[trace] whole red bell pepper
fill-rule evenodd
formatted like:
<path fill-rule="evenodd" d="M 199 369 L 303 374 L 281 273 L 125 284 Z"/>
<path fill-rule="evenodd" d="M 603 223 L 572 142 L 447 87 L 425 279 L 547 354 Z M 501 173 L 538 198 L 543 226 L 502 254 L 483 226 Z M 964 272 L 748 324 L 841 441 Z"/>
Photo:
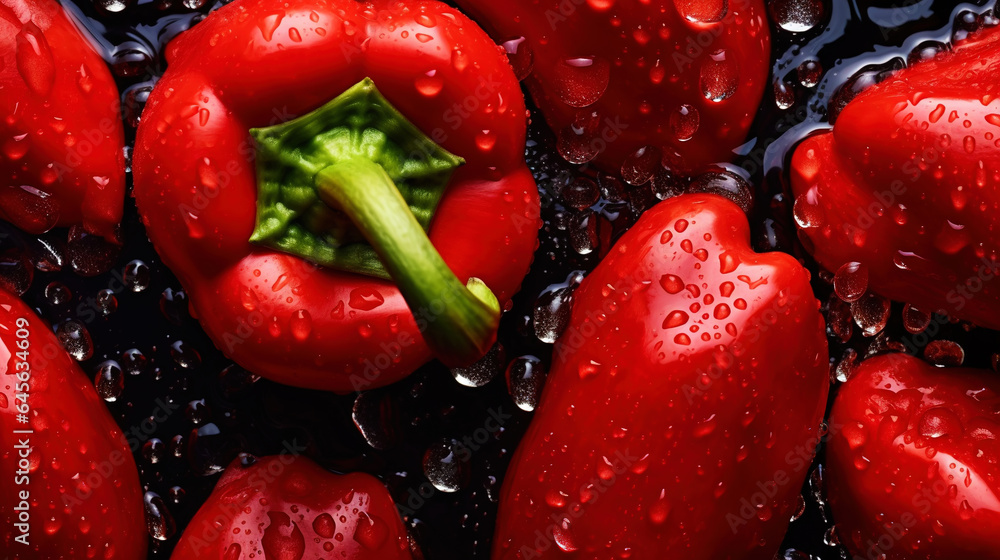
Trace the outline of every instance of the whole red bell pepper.
<path fill-rule="evenodd" d="M 108 555 L 125 560 L 145 560 L 148 537 L 143 512 L 142 489 L 129 445 L 91 383 L 59 343 L 48 326 L 14 295 L 0 290 L 0 409 L 0 473 L 5 481 L 0 486 L 0 520 L 4 528 L 0 544 L 0 555 L 12 558 L 99 558 Z"/>
<path fill-rule="evenodd" d="M 468 364 L 483 355 L 493 342 L 500 308 L 520 286 L 537 242 L 539 203 L 535 183 L 523 160 L 526 114 L 520 88 L 502 50 L 461 13 L 439 2 L 268 0 L 228 4 L 170 45 L 167 70 L 150 97 L 137 138 L 134 193 L 151 241 L 190 294 L 192 309 L 217 345 L 246 369 L 286 384 L 344 392 L 383 385 L 398 380 L 434 355 L 449 364 Z"/>
<path fill-rule="evenodd" d="M 223 474 L 211 495 L 186 528 L 171 558 L 177 560 L 266 558 L 285 559 L 342 558 L 354 560 L 408 560 L 412 558 L 408 535 L 393 502 L 386 489 L 378 479 L 361 472 L 335 476 L 304 456 L 283 454 L 258 459 L 247 456 L 236 459 Z"/>
<path fill-rule="evenodd" d="M 733 558 L 770 560 L 777 551 L 817 444 L 829 388 L 828 355 L 824 325 L 804 267 L 783 253 L 755 254 L 749 246 L 749 226 L 738 206 L 716 195 L 689 194 L 664 201 L 646 212 L 576 290 L 569 327 L 556 343 L 554 363 L 532 423 L 517 450 L 502 486 L 493 559 L 562 558 L 575 551 L 581 557 L 711 559 Z"/>
<path fill-rule="evenodd" d="M 996 540 L 1000 524 L 1000 381 L 993 372 L 962 368 L 939 369 L 906 354 L 889 354 L 862 361 L 838 392 L 831 415 L 826 474 L 828 495 L 840 539 L 856 557 L 895 560 L 916 558 L 935 560 L 962 558 L 999 559 Z"/>
<path fill-rule="evenodd" d="M 557 136 L 559 152 L 572 163 L 592 162 L 637 184 L 647 181 L 662 162 L 678 171 L 689 172 L 710 163 L 730 161 L 733 149 L 743 143 L 767 84 L 770 58 L 770 39 L 767 13 L 761 0 L 642 2 L 606 0 L 460 0 L 456 1 L 505 46 L 544 117 Z"/>
<path fill-rule="evenodd" d="M 1000 204 L 1000 92 L 995 79 L 1000 59 L 1000 31 L 987 31 L 983 36 L 957 46 L 954 51 L 903 70 L 860 94 L 841 111 L 832 132 L 810 137 L 797 148 L 792 160 L 792 187 L 796 198 L 794 210 L 803 242 L 822 266 L 834 272 L 851 263 L 849 270 L 867 274 L 868 289 L 883 296 L 906 302 L 928 312 L 940 311 L 991 328 L 1000 328 L 1000 219 L 994 209 Z"/>
<path fill-rule="evenodd" d="M 8 56 L 0 72 L 0 109 L 6 117 L 0 123 L 0 169 L 7 182 L 0 190 L 0 217 L 30 233 L 39 234 L 57 226 L 82 225 L 87 232 L 115 241 L 117 224 L 121 221 L 125 193 L 123 139 L 117 88 L 103 60 L 68 18 L 55 0 L 13 0 L 0 6 L 0 44 Z"/>

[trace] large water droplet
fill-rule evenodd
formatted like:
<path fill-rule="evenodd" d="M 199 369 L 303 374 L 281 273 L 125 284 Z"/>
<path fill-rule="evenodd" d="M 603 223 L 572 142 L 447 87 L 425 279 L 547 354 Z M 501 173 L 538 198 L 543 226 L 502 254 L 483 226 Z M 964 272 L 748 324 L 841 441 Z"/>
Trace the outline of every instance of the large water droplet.
<path fill-rule="evenodd" d="M 851 312 L 855 322 L 863 331 L 864 336 L 871 337 L 876 335 L 884 329 L 888 320 L 890 309 L 890 302 L 886 299 L 876 294 L 869 292 L 851 304 Z"/>
<path fill-rule="evenodd" d="M 795 33 L 806 32 L 820 23 L 824 15 L 824 8 L 822 0 L 773 0 L 769 5 L 775 22 L 783 30 Z"/>
<path fill-rule="evenodd" d="M 503 346 L 499 343 L 495 343 L 490 349 L 482 358 L 470 366 L 452 368 L 451 372 L 454 378 L 461 384 L 468 387 L 480 387 L 485 385 L 491 381 L 502 369 L 505 362 L 505 354 Z"/>
<path fill-rule="evenodd" d="M 961 345 L 955 342 L 947 340 L 933 340 L 924 349 L 924 357 L 930 362 L 939 367 L 949 367 L 960 366 L 964 362 L 965 354 L 964 350 Z"/>
<path fill-rule="evenodd" d="M 541 361 L 535 356 L 526 355 L 514 359 L 509 365 L 506 372 L 507 386 L 512 399 L 519 408 L 526 411 L 533 411 L 539 403 L 547 374 Z"/>
<path fill-rule="evenodd" d="M 125 267 L 123 273 L 123 282 L 127 288 L 134 292 L 140 292 L 144 290 L 149 286 L 150 280 L 150 269 L 142 260 L 131 260 Z"/>
<path fill-rule="evenodd" d="M 112 360 L 108 360 L 100 364 L 94 382 L 97 393 L 100 397 L 109 402 L 114 402 L 120 397 L 123 391 L 125 378 L 124 373 L 120 365 L 116 362 Z"/>
<path fill-rule="evenodd" d="M 466 483 L 469 476 L 468 459 L 471 451 L 456 440 L 446 439 L 432 445 L 425 453 L 423 459 L 423 470 L 425 475 L 434 487 L 440 491 L 450 493 L 459 491 Z"/>
<path fill-rule="evenodd" d="M 712 23 L 721 21 L 727 14 L 728 9 L 727 0 L 674 0 L 674 5 L 679 15 L 683 18 L 694 23 Z"/>
<path fill-rule="evenodd" d="M 592 57 L 582 57 L 561 60 L 553 69 L 550 77 L 560 99 L 566 104 L 572 107 L 586 107 L 596 102 L 604 93 L 608 87 L 610 79 L 610 64 L 604 59 Z"/>
<path fill-rule="evenodd" d="M 144 506 L 146 525 L 148 531 L 151 537 L 157 540 L 165 541 L 171 538 L 176 531 L 176 524 L 164 501 L 159 495 L 154 492 L 146 492 L 144 496 Z"/>
<path fill-rule="evenodd" d="M 584 275 L 583 271 L 574 271 L 567 278 L 566 282 L 551 285 L 542 291 L 535 303 L 533 321 L 535 333 L 539 340 L 551 344 L 555 342 L 568 325 L 572 308 L 572 293 L 583 279 Z"/>
<path fill-rule="evenodd" d="M 842 265 L 838 270 L 833 279 L 834 289 L 838 297 L 847 302 L 854 302 L 861 298 L 867 290 L 868 286 L 868 268 L 859 262 L 850 262 Z"/>
<path fill-rule="evenodd" d="M 700 84 L 702 95 L 707 99 L 714 102 L 720 102 L 730 97 L 737 90 L 739 77 L 739 69 L 725 50 L 721 49 L 712 53 L 702 63 L 700 75 Z"/>
<path fill-rule="evenodd" d="M 93 354 L 93 343 L 90 334 L 84 325 L 78 321 L 74 320 L 68 320 L 56 326 L 56 334 L 60 343 L 73 358 L 78 361 L 84 361 L 90 358 Z"/>

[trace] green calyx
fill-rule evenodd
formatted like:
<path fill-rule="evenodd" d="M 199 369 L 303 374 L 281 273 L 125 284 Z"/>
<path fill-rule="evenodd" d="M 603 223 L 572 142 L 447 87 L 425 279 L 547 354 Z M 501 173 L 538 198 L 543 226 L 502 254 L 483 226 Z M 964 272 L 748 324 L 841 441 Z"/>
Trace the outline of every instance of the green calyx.
<path fill-rule="evenodd" d="M 282 125 L 250 130 L 257 147 L 258 210 L 256 227 L 249 241 L 305 258 L 322 266 L 394 280 L 421 326 L 424 340 L 439 359 L 452 366 L 466 365 L 482 357 L 494 342 L 500 314 L 498 299 L 482 281 L 473 277 L 463 284 L 448 267 L 426 235 L 429 224 L 453 170 L 464 161 L 432 142 L 384 99 L 368 78 L 317 110 Z"/>
<path fill-rule="evenodd" d="M 379 165 L 393 182 L 422 229 L 426 232 L 454 169 L 465 161 L 440 147 L 413 125 L 382 96 L 370 79 L 366 78 L 320 108 L 295 120 L 269 127 L 249 130 L 256 144 L 256 165 L 258 190 L 256 226 L 250 239 L 253 243 L 296 255 L 325 267 L 383 278 L 389 277 L 374 248 L 369 245 L 350 217 L 320 201 L 314 183 L 315 175 L 326 166 L 356 158 L 367 159 Z"/>

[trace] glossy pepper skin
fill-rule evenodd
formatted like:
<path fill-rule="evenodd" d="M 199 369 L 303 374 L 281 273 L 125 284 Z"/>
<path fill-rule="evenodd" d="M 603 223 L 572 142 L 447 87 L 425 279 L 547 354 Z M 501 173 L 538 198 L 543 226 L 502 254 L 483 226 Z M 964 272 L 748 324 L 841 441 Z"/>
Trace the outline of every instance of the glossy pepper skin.
<path fill-rule="evenodd" d="M 412 560 L 408 535 L 391 498 L 379 479 L 363 473 L 339 475 L 328 472 L 306 457 L 283 454 L 257 459 L 245 456 L 235 460 L 223 474 L 211 495 L 186 528 L 172 556 L 172 560 L 226 560 L 246 558 L 335 558 L 347 560 Z"/>
<path fill-rule="evenodd" d="M 996 537 L 1000 524 L 1000 385 L 994 372 L 964 368 L 937 368 L 907 354 L 887 354 L 863 361 L 839 391 L 832 410 L 827 458 L 827 491 L 840 539 L 853 554 L 866 558 L 941 560 L 957 558 L 998 559 Z"/>
<path fill-rule="evenodd" d="M 0 191 L 0 217 L 34 235 L 58 226 L 82 225 L 87 232 L 115 241 L 117 226 L 121 220 L 125 190 L 122 125 L 119 110 L 118 90 L 103 60 L 54 0 L 13 0 L 0 6 L 0 38 L 4 63 L 0 69 L 0 109 L 6 117 L 0 124 L 0 171 L 4 176 L 5 185 Z"/>
<path fill-rule="evenodd" d="M 770 40 L 766 9 L 762 0 L 647 2 L 603 0 L 574 1 L 548 0 L 457 0 L 459 4 L 513 54 L 512 59 L 520 74 L 530 73 L 524 83 L 559 139 L 559 151 L 573 163 L 593 161 L 602 169 L 644 182 L 661 161 L 677 171 L 690 172 L 707 164 L 732 160 L 732 150 L 743 142 L 767 84 L 770 55 Z"/>
<path fill-rule="evenodd" d="M 0 422 L 2 441 L 0 470 L 7 479 L 0 487 L 0 520 L 5 526 L 0 544 L 0 556 L 15 558 L 110 558 L 116 560 L 145 560 L 148 536 L 144 520 L 142 489 L 128 443 L 91 383 L 59 343 L 48 326 L 14 295 L 0 290 Z M 27 532 L 18 526 L 27 514 Z"/>
<path fill-rule="evenodd" d="M 398 111 L 435 142 L 466 162 L 453 173 L 428 231 L 434 246 L 460 281 L 474 276 L 484 281 L 503 305 L 518 288 L 532 258 L 539 226 L 537 189 L 523 159 L 526 119 L 522 93 L 502 50 L 460 12 L 434 1 L 266 1 L 233 3 L 222 8 L 170 45 L 167 71 L 150 97 L 138 135 L 135 162 L 135 196 L 152 243 L 189 292 L 192 309 L 216 344 L 241 365 L 263 376 L 291 385 L 343 392 L 382 386 L 404 377 L 431 357 L 417 320 L 392 281 L 315 266 L 300 257 L 248 243 L 255 224 L 257 190 L 250 128 L 270 126 L 310 112 L 368 78 Z"/>
<path fill-rule="evenodd" d="M 1000 285 L 997 281 L 1000 240 L 1000 219 L 995 211 L 1000 201 L 1000 147 L 996 144 L 1000 128 L 1000 87 L 995 78 L 1000 59 L 1000 32 L 989 31 L 936 59 L 914 65 L 861 93 L 842 110 L 832 131 L 808 138 L 797 149 L 792 160 L 792 187 L 796 198 L 795 213 L 803 241 L 821 266 L 835 272 L 846 263 L 857 262 L 867 267 L 869 289 L 879 294 L 929 311 L 938 311 L 991 328 L 1000 328 Z"/>
<path fill-rule="evenodd" d="M 569 327 L 556 344 L 554 363 L 533 421 L 517 450 L 503 484 L 493 554 L 495 560 L 563 557 L 574 549 L 580 557 L 705 558 L 771 559 L 778 549 L 814 451 L 828 393 L 828 354 L 823 322 L 809 283 L 809 273 L 790 256 L 779 253 L 755 254 L 750 247 L 748 222 L 738 207 L 720 196 L 691 194 L 661 202 L 646 213 L 577 289 Z"/>

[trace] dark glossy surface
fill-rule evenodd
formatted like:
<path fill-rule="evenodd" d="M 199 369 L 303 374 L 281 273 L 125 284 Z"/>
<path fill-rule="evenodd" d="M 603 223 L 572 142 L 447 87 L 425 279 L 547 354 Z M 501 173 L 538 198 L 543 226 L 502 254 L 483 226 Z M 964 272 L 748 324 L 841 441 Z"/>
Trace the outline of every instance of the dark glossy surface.
<path fill-rule="evenodd" d="M 363 394 L 359 408 L 365 433 L 380 449 L 372 448 L 351 419 L 356 396 L 337 396 L 256 381 L 217 351 L 188 312 L 179 283 L 160 263 L 145 236 L 131 200 L 126 201 L 125 244 L 109 272 L 87 279 L 72 273 L 64 229 L 42 236 L 64 256 L 62 272 L 34 271 L 25 299 L 56 326 L 72 319 L 86 326 L 96 350 L 81 365 L 92 376 L 105 359 L 116 360 L 126 371 L 123 394 L 107 406 L 132 440 L 143 484 L 163 498 L 177 531 L 152 546 L 151 558 L 167 558 L 182 529 L 211 491 L 220 469 L 241 452 L 272 455 L 293 441 L 306 445 L 306 454 L 332 471 L 369 471 L 385 481 L 429 559 L 488 558 L 500 478 L 531 416 L 513 405 L 502 371 L 514 357 L 532 354 L 547 368 L 552 347 L 535 337 L 532 315 L 538 294 L 558 308 L 566 293 L 542 292 L 576 270 L 590 270 L 643 209 L 684 187 L 665 173 L 638 187 L 607 176 L 598 177 L 563 163 L 541 118 L 534 118 L 529 134 L 528 160 L 542 191 L 544 227 L 534 265 L 500 328 L 504 353 L 485 369 L 496 376 L 482 388 L 461 387 L 444 367 L 434 362 L 398 384 Z M 773 74 L 787 84 L 777 89 L 785 109 L 778 109 L 773 86 L 767 92 L 738 163 L 754 184 L 751 223 L 756 251 L 779 250 L 805 256 L 796 239 L 784 166 L 796 141 L 822 125 L 832 98 L 835 107 L 845 96 L 836 92 L 848 80 L 854 89 L 875 78 L 881 69 L 901 66 L 913 50 L 930 41 L 942 42 L 976 24 L 976 15 L 993 6 L 922 0 L 894 7 L 889 1 L 830 0 L 823 3 L 822 23 L 798 34 L 780 29 L 772 12 Z M 129 3 L 118 13 L 107 13 L 81 0 L 76 10 L 104 44 L 122 90 L 127 139 L 131 142 L 147 91 L 164 66 L 160 44 L 211 9 L 197 0 L 185 2 Z M 952 340 L 964 348 L 964 365 L 990 368 L 995 333 L 935 317 L 925 334 L 911 335 L 903 327 L 900 305 L 893 305 L 885 335 L 865 339 L 834 298 L 833 311 L 825 310 L 831 329 L 831 355 L 837 358 L 887 348 L 893 340 L 919 353 L 939 347 L 930 340 Z M 816 497 L 821 462 L 814 465 L 803 493 L 804 514 L 792 524 L 783 546 L 788 558 L 838 558 L 842 555 Z M 424 452 L 444 446 L 445 439 L 466 442 L 455 478 L 462 488 L 453 494 L 434 489 L 423 472 Z M 24 283 L 30 279 L 22 255 L 46 253 L 38 242 L 4 225 L 0 266 L 5 278 Z M 121 273 L 134 258 L 148 266 L 148 286 L 137 292 L 124 286 Z M 692 188 L 731 190 L 746 204 L 745 182 L 717 176 L 700 178 Z M 833 290 L 807 257 L 818 298 L 827 303 Z M 118 309 L 104 317 L 98 295 L 103 289 L 114 292 Z M 137 376 L 127 372 L 136 361 L 123 355 L 135 347 L 147 358 Z M 69 298 L 50 282 L 60 282 L 72 292 Z M 818 79 L 813 66 L 799 67 L 813 59 L 821 69 Z"/>

